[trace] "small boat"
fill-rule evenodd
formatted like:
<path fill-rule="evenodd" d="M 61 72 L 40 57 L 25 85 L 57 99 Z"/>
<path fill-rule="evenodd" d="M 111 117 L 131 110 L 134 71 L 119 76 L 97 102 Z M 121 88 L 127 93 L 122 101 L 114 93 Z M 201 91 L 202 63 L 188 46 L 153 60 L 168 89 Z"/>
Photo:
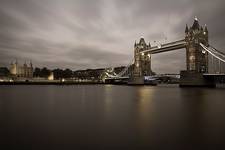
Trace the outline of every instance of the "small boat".
<path fill-rule="evenodd" d="M 126 84 L 131 85 L 149 85 L 156 86 L 158 83 L 157 78 L 156 78 L 152 76 L 146 76 L 142 77 L 138 77 L 131 79 L 133 80 L 128 81 L 128 83 Z"/>
<path fill-rule="evenodd" d="M 157 78 L 156 78 L 152 76 L 145 76 L 144 79 L 144 83 L 145 85 L 149 85 L 156 86 L 158 83 Z"/>

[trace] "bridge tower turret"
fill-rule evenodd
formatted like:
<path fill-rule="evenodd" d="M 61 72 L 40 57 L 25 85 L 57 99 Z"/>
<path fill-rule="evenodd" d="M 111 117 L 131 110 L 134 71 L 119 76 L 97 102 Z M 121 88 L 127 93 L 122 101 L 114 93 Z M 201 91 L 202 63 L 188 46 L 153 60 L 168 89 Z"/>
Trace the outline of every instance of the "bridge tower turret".
<path fill-rule="evenodd" d="M 147 45 L 144 39 L 145 38 L 141 38 L 139 42 L 140 43 L 136 43 L 135 41 L 134 50 L 134 63 L 133 78 L 137 78 L 145 76 L 150 76 L 152 74 L 151 67 L 151 56 L 150 54 L 142 53 L 142 51 L 149 49 L 151 47 L 150 43 Z"/>
<path fill-rule="evenodd" d="M 206 26 L 205 26 L 203 30 L 203 27 L 199 25 L 199 21 L 198 20 L 196 16 L 193 24 L 192 27 L 188 28 L 187 24 L 186 26 L 185 33 L 185 39 L 187 44 L 186 47 L 186 59 L 187 71 L 192 71 L 198 73 L 207 73 L 208 71 L 208 53 L 203 50 L 200 45 L 200 43 L 205 44 L 203 45 L 208 45 L 208 30 Z"/>

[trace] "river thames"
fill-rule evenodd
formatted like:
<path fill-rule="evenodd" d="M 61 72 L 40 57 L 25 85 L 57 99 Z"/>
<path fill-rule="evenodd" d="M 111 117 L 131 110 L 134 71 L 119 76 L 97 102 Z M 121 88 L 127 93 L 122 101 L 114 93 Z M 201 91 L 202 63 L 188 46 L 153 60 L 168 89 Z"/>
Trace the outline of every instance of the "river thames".
<path fill-rule="evenodd" d="M 43 85 L 17 85 L 11 86 L 0 86 L 0 134 L 2 146 L 7 146 L 8 148 L 17 147 L 17 149 L 116 149 L 198 149 L 202 148 L 209 149 L 224 149 L 225 129 L 225 89 L 201 88 L 180 88 L 176 85 L 170 86 L 130 86 L 108 85 L 77 85 L 65 86 Z"/>

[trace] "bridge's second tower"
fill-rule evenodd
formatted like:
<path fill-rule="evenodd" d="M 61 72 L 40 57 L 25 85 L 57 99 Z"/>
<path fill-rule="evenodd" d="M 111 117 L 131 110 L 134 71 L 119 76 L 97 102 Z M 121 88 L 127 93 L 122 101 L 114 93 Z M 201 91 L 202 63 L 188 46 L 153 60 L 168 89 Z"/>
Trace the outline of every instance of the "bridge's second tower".
<path fill-rule="evenodd" d="M 200 45 L 200 43 L 205 44 L 203 45 L 208 45 L 208 30 L 206 26 L 206 24 L 204 28 L 201 26 L 200 26 L 197 18 L 195 18 L 194 22 L 192 26 L 193 27 L 188 28 L 187 24 L 186 26 L 185 35 L 185 40 L 187 44 L 186 47 L 186 59 L 187 71 L 192 71 L 198 73 L 207 73 L 208 71 L 208 53 L 204 51 Z"/>
<path fill-rule="evenodd" d="M 200 46 L 200 42 L 201 43 L 207 46 L 208 46 L 208 30 L 205 24 L 204 28 L 200 26 L 197 18 L 195 18 L 193 25 L 189 29 L 187 25 L 186 28 L 185 32 L 186 50 L 186 60 L 187 70 L 185 71 L 181 71 L 180 74 L 180 86 L 214 86 L 214 82 L 212 80 L 208 80 L 204 77 L 203 73 L 208 73 L 208 52 L 207 52 Z"/>

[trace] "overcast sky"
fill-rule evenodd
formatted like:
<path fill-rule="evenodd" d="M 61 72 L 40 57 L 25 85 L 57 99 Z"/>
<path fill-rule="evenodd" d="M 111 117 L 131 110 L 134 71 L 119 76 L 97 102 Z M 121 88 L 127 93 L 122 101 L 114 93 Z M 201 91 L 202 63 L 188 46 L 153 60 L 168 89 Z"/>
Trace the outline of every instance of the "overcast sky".
<path fill-rule="evenodd" d="M 139 41 L 140 37 L 144 37 L 146 41 L 154 45 L 154 41 L 162 42 L 167 42 L 184 38 L 185 24 L 192 25 L 194 17 L 197 16 L 202 25 L 207 24 L 209 30 L 210 42 L 214 47 L 221 50 L 225 50 L 225 29 L 224 25 L 225 7 L 225 0 L 0 0 L 0 66 L 9 66 L 10 62 L 16 59 L 22 64 L 26 60 L 32 60 L 35 66 L 41 67 L 46 66 L 50 68 L 69 68 L 75 70 L 80 69 L 105 67 L 125 65 L 131 62 L 133 55 L 133 47 L 135 40 Z M 178 51 L 169 52 L 152 56 L 152 65 L 153 71 L 159 72 L 176 73 L 185 68 L 185 50 L 176 50 Z"/>

